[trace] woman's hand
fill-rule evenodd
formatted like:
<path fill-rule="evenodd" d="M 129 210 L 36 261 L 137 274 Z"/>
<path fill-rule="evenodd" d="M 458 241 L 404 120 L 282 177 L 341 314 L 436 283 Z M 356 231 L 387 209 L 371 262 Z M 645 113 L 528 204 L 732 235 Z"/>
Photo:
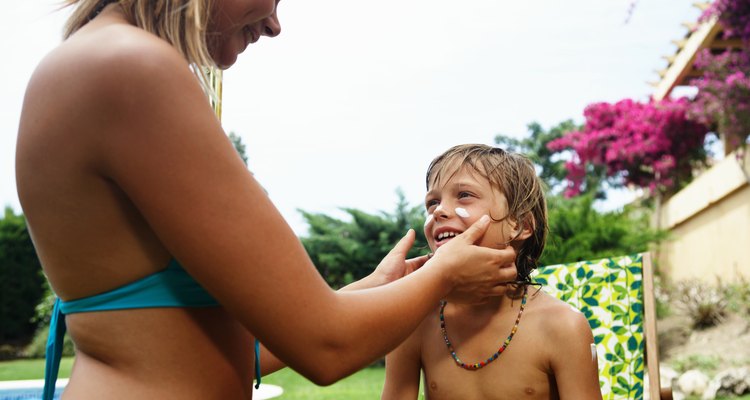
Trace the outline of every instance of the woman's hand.
<path fill-rule="evenodd" d="M 356 282 L 349 284 L 340 290 L 355 290 L 376 287 L 392 282 L 403 277 L 416 270 L 426 263 L 429 258 L 427 255 L 417 257 L 410 259 L 406 259 L 406 255 L 413 245 L 415 240 L 416 234 L 412 228 L 407 233 L 384 258 L 372 273 L 366 277 Z"/>
<path fill-rule="evenodd" d="M 452 284 L 451 298 L 469 302 L 477 302 L 490 297 L 504 294 L 507 289 L 507 283 L 516 279 L 517 273 L 515 264 L 516 254 L 514 249 L 510 246 L 500 250 L 475 245 L 482 237 L 486 231 L 489 224 L 489 216 L 484 216 L 464 232 L 437 249 L 434 256 L 426 263 L 425 268 L 443 268 L 445 276 Z"/>

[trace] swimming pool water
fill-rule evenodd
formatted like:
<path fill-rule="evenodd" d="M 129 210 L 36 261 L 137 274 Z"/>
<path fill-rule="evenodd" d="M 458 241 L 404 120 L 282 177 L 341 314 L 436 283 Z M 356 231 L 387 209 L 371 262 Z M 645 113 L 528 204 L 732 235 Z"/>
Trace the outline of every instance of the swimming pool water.
<path fill-rule="evenodd" d="M 44 380 L 26 380 L 24 381 L 4 381 L 0 382 L 0 400 L 41 400 L 42 398 Z M 56 385 L 54 399 L 59 399 L 64 388 L 67 383 L 67 379 L 59 379 Z"/>
<path fill-rule="evenodd" d="M 43 391 L 43 380 L 28 380 L 26 381 L 10 381 L 0 382 L 0 400 L 41 400 Z M 253 389 L 253 398 L 260 400 L 275 398 L 282 395 L 283 389 L 278 386 L 266 384 L 261 384 L 259 389 Z M 66 379 L 58 379 L 54 397 L 55 400 L 59 399 L 68 380 Z"/>
<path fill-rule="evenodd" d="M 41 400 L 42 396 L 42 389 L 36 388 L 29 388 L 27 389 L 0 389 L 0 400 Z M 59 399 L 63 389 L 58 387 L 55 392 L 54 399 Z"/>

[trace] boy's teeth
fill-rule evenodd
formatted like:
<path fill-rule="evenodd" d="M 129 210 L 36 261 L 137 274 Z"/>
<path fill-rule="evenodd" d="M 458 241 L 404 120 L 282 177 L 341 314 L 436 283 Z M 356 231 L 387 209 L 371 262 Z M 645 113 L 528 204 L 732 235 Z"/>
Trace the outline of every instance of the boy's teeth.
<path fill-rule="evenodd" d="M 438 235 L 438 240 L 441 240 L 448 237 L 455 237 L 457 233 L 453 232 L 443 232 Z"/>

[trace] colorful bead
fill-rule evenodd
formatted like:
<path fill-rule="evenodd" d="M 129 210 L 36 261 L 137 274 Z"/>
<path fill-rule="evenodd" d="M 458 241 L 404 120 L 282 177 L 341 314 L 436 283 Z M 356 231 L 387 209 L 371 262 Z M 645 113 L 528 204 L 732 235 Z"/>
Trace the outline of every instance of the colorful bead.
<path fill-rule="evenodd" d="M 474 364 L 466 364 L 460 361 L 448 337 L 445 325 L 444 309 L 447 304 L 447 301 L 441 301 L 439 316 L 440 325 L 444 340 L 449 351 L 455 363 L 460 367 L 467 370 L 475 371 L 487 365 L 498 358 L 510 343 L 518 328 L 519 323 L 527 301 L 527 294 L 528 288 L 524 286 L 524 291 L 519 312 L 514 325 L 509 335 L 495 354 L 489 357 L 486 361 Z"/>

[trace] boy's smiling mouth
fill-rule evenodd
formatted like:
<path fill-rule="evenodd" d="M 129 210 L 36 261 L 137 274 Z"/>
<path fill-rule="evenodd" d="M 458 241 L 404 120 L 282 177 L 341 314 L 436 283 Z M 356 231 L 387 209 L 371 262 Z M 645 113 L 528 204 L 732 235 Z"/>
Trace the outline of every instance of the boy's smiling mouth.
<path fill-rule="evenodd" d="M 454 238 L 462 233 L 462 231 L 452 228 L 444 227 L 446 228 L 441 228 L 437 230 L 434 234 L 433 239 L 435 240 L 435 244 L 436 248 L 446 243 L 450 240 Z"/>
<path fill-rule="evenodd" d="M 441 240 L 445 238 L 454 237 L 456 236 L 456 232 L 445 232 L 438 234 L 436 237 L 437 240 Z"/>

